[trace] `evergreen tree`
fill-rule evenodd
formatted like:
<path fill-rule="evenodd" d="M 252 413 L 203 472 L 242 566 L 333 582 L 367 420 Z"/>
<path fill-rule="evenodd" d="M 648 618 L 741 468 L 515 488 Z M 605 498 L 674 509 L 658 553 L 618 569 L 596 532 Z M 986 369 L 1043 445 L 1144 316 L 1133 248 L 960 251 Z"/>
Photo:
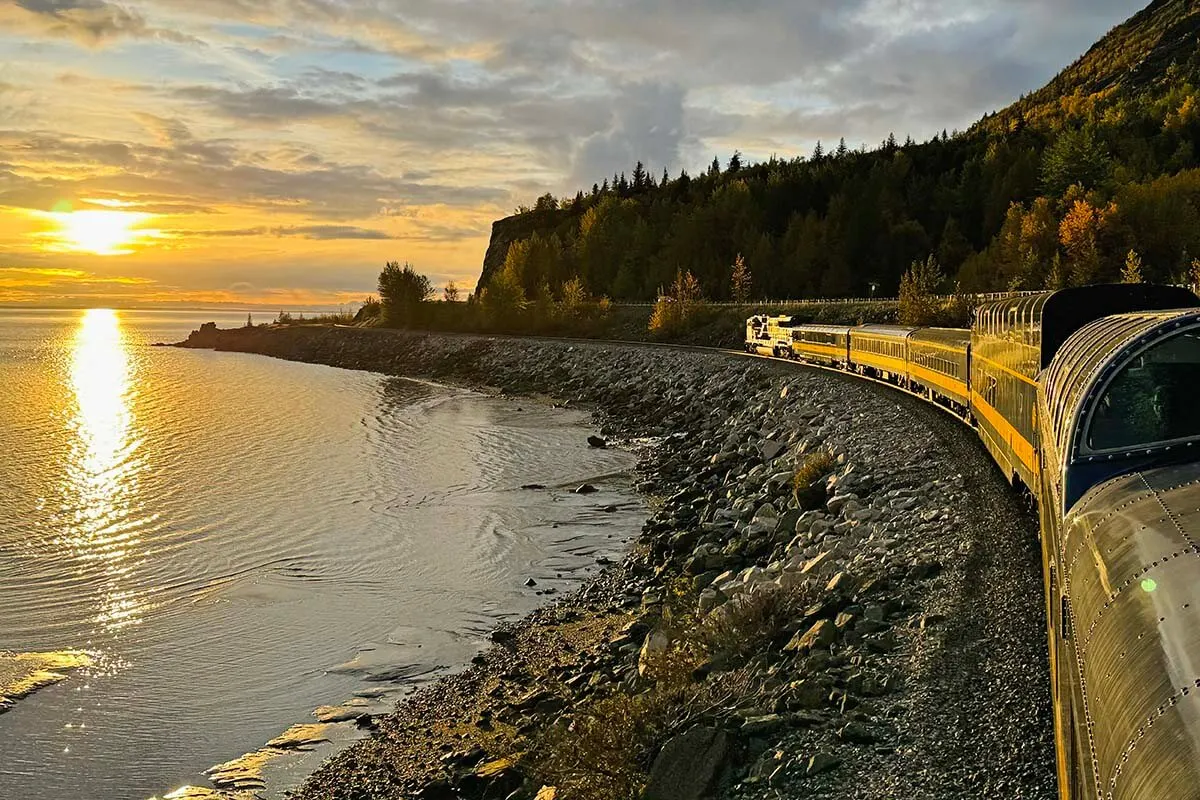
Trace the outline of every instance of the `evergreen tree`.
<path fill-rule="evenodd" d="M 718 158 L 714 157 L 709 169 L 708 174 L 711 177 L 718 177 L 721 173 L 720 163 Z"/>
<path fill-rule="evenodd" d="M 742 155 L 740 151 L 735 151 L 729 160 L 727 172 L 730 173 L 736 173 L 742 169 Z"/>
<path fill-rule="evenodd" d="M 647 188 L 647 174 L 643 162 L 639 160 L 636 164 L 632 178 L 632 190 L 636 193 L 640 193 Z"/>
<path fill-rule="evenodd" d="M 821 141 L 818 139 L 814 148 L 812 155 L 812 161 L 818 163 L 824 158 L 824 150 Z"/>

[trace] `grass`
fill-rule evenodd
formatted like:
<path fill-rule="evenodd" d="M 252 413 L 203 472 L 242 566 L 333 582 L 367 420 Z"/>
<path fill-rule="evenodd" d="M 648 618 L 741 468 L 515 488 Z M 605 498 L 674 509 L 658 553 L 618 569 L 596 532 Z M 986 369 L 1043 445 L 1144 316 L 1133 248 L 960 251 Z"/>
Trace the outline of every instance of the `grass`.
<path fill-rule="evenodd" d="M 802 510 L 814 510 L 821 507 L 825 501 L 826 491 L 822 480 L 836 469 L 837 463 L 835 456 L 827 450 L 817 450 L 808 454 L 798 466 L 793 477 L 793 495 Z"/>
<path fill-rule="evenodd" d="M 765 691 L 754 670 L 736 666 L 747 659 L 781 645 L 792 635 L 795 621 L 812 602 L 817 586 L 806 584 L 792 589 L 766 588 L 730 601 L 699 621 L 695 620 L 693 593 L 679 580 L 669 586 L 665 627 L 674 638 L 669 648 L 646 659 L 645 675 L 636 691 L 616 689 L 580 704 L 573 714 L 541 735 L 526 757 L 525 768 L 541 783 L 557 787 L 563 800 L 634 800 L 641 795 L 656 753 L 673 736 L 725 714 L 758 706 Z M 701 670 L 705 664 L 725 663 L 720 671 Z"/>
<path fill-rule="evenodd" d="M 766 588 L 738 596 L 716 609 L 702 620 L 695 634 L 697 642 L 710 659 L 737 662 L 767 651 L 774 645 L 782 646 L 793 632 L 791 625 L 815 600 L 814 587 L 806 584 L 790 589 Z"/>

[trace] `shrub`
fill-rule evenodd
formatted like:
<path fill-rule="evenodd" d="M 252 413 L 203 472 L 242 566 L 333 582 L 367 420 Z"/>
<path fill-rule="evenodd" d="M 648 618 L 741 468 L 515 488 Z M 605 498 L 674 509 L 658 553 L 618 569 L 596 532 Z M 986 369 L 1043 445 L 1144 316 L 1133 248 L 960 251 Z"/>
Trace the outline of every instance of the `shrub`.
<path fill-rule="evenodd" d="M 767 650 L 783 634 L 791 634 L 789 627 L 815 599 L 814 587 L 806 583 L 791 589 L 766 588 L 738 596 L 718 608 L 704 618 L 696 632 L 696 640 L 710 659 L 728 658 L 743 659 Z"/>
<path fill-rule="evenodd" d="M 756 693 L 757 686 L 747 671 L 725 672 L 700 682 L 692 678 L 693 664 L 690 654 L 677 650 L 665 655 L 652 686 L 637 694 L 621 692 L 585 703 L 565 720 L 542 734 L 529 753 L 526 762 L 530 772 L 544 784 L 557 786 L 564 797 L 573 800 L 636 800 L 642 793 L 654 755 L 668 739 L 720 708 L 734 707 Z"/>
<path fill-rule="evenodd" d="M 821 481 L 837 467 L 837 461 L 833 454 L 826 450 L 818 450 L 808 454 L 796 470 L 793 477 L 793 495 L 802 510 L 813 510 L 820 507 L 825 501 L 826 491 Z"/>
<path fill-rule="evenodd" d="M 648 326 L 651 333 L 660 336 L 669 335 L 683 328 L 703 303 L 703 299 L 698 280 L 689 272 L 678 271 L 672 287 L 665 293 L 660 293 L 653 310 Z"/>

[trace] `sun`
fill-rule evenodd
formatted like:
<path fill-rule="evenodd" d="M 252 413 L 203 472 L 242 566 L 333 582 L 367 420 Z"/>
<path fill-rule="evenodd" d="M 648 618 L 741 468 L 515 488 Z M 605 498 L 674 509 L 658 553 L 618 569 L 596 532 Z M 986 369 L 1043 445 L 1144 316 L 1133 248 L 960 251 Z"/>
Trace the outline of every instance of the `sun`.
<path fill-rule="evenodd" d="M 133 253 L 134 247 L 157 235 L 158 231 L 144 229 L 139 227 L 154 216 L 149 213 L 106 210 L 86 210 L 66 212 L 51 212 L 47 216 L 59 227 L 48 236 L 54 241 L 50 249 L 107 256 Z"/>

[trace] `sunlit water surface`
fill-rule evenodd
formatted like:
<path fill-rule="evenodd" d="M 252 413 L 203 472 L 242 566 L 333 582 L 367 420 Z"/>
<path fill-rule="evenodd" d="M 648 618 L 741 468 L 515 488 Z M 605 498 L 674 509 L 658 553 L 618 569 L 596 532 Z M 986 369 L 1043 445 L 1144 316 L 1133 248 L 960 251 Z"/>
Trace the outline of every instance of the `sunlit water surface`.
<path fill-rule="evenodd" d="M 622 477 L 634 460 L 623 452 L 587 449 L 582 415 L 399 379 L 246 355 L 149 347 L 154 341 L 175 341 L 209 318 L 231 327 L 245 317 L 206 312 L 0 311 L 0 653 L 81 650 L 94 662 L 0 714 L 0 799 L 147 798 L 189 784 L 205 786 L 204 770 L 261 747 L 295 723 L 312 722 L 315 707 L 388 691 L 373 703 L 386 708 L 413 681 L 468 662 L 492 627 L 545 601 L 538 591 L 568 588 L 634 534 L 644 514 Z M 602 487 L 597 495 L 576 495 L 567 490 L 585 479 Z M 520 489 L 531 482 L 552 486 L 547 492 Z M 327 745 L 294 772 L 330 753 Z"/>

